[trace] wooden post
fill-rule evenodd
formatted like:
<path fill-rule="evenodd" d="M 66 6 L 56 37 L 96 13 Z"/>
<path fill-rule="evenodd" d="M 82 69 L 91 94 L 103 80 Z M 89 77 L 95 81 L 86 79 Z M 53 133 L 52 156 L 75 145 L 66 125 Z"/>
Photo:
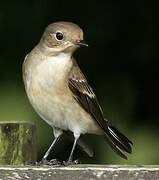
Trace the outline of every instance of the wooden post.
<path fill-rule="evenodd" d="M 20 165 L 31 164 L 36 162 L 37 155 L 36 142 L 36 130 L 35 125 L 30 123 L 24 122 L 1 122 L 0 125 L 0 165 Z"/>

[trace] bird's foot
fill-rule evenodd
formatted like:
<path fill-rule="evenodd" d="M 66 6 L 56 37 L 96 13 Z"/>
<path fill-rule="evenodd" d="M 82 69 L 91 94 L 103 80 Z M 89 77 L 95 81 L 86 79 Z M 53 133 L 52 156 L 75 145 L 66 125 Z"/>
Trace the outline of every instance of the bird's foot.
<path fill-rule="evenodd" d="M 75 160 L 73 161 L 67 160 L 69 161 L 63 161 L 63 165 L 66 166 L 68 166 L 80 164 L 79 160 Z"/>
<path fill-rule="evenodd" d="M 37 165 L 41 165 L 54 166 L 58 166 L 62 165 L 62 163 L 56 159 L 53 159 L 49 161 L 46 159 L 42 159 L 41 161 L 36 163 Z"/>
<path fill-rule="evenodd" d="M 53 159 L 49 161 L 49 165 L 52 166 L 57 165 L 58 166 L 62 165 L 62 161 L 61 163 L 60 161 L 56 159 Z"/>

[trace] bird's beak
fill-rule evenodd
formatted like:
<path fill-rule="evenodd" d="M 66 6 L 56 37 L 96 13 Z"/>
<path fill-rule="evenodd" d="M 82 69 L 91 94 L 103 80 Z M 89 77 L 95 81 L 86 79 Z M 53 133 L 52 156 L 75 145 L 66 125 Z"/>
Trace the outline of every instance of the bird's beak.
<path fill-rule="evenodd" d="M 88 44 L 83 41 L 85 40 L 79 40 L 74 43 L 76 45 L 88 47 Z"/>

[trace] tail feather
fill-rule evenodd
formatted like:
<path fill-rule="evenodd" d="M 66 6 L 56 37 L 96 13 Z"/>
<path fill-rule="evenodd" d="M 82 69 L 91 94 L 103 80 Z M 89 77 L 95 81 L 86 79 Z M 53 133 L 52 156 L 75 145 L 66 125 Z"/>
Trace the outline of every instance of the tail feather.
<path fill-rule="evenodd" d="M 121 149 L 124 151 L 128 152 L 129 153 L 133 152 L 132 151 L 131 147 L 129 143 L 129 141 L 128 143 L 125 137 L 125 139 L 120 137 L 121 133 L 120 134 L 115 130 L 117 129 L 113 129 L 110 127 L 108 127 L 108 133 L 106 134 L 110 135 L 111 140 Z"/>
<path fill-rule="evenodd" d="M 128 153 L 132 153 L 132 150 L 131 145 L 133 145 L 133 143 L 124 135 L 117 129 L 113 126 L 112 125 L 108 125 L 107 131 L 105 133 L 105 137 L 107 140 L 112 149 L 120 156 L 125 159 L 127 159 L 126 154 L 125 156 L 124 152 Z"/>
<path fill-rule="evenodd" d="M 123 141 L 127 141 L 126 142 L 131 144 L 132 145 L 133 145 L 132 141 L 129 140 L 126 136 L 121 133 L 118 129 L 111 125 L 107 126 L 113 130 L 111 131 L 116 131 L 117 135 L 118 133 L 120 137 Z"/>
<path fill-rule="evenodd" d="M 121 151 L 119 147 L 115 145 L 115 143 L 111 140 L 109 136 L 106 135 L 105 137 L 108 143 L 114 152 L 115 152 L 121 157 L 127 160 L 127 156 Z"/>

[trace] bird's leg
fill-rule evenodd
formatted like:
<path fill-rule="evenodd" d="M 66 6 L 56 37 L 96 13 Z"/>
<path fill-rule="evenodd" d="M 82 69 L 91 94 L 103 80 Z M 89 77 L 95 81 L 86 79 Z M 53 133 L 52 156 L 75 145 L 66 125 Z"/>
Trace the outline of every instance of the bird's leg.
<path fill-rule="evenodd" d="M 56 143 L 57 143 L 61 136 L 63 132 L 62 131 L 62 130 L 55 128 L 53 128 L 54 138 L 55 136 L 55 138 L 50 146 L 44 155 L 42 159 L 43 164 L 44 163 L 47 162 L 47 158 L 50 153 L 51 150 Z"/>
<path fill-rule="evenodd" d="M 49 148 L 44 155 L 42 159 L 42 160 L 46 160 L 48 156 L 49 155 L 52 148 L 55 144 L 60 138 L 60 136 L 58 137 L 56 137 L 53 141 Z"/>
<path fill-rule="evenodd" d="M 67 165 L 74 164 L 73 161 L 73 155 L 77 142 L 78 138 L 79 140 L 80 134 L 75 134 L 74 132 L 74 141 L 72 149 L 68 160 L 66 163 L 63 164 Z"/>

